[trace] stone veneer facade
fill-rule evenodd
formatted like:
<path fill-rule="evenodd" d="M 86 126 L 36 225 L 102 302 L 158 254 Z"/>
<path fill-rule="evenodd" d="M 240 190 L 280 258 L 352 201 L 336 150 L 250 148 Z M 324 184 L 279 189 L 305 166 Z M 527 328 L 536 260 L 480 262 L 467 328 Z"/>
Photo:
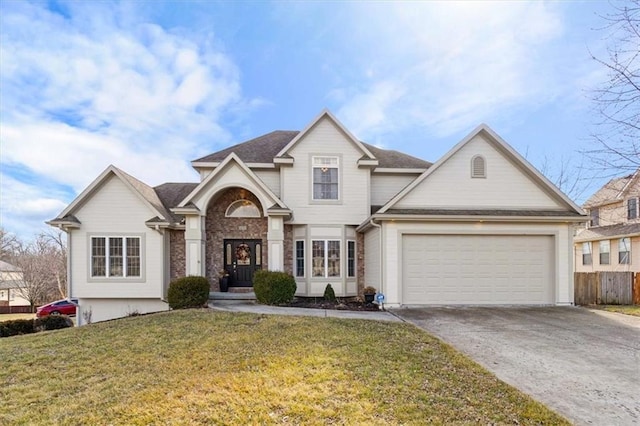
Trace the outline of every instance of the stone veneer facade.
<path fill-rule="evenodd" d="M 224 267 L 224 239 L 262 240 L 262 265 L 267 265 L 268 253 L 267 237 L 268 227 L 268 221 L 267 217 L 253 218 L 231 218 L 225 217 L 226 210 L 232 202 L 243 199 L 253 202 L 262 214 L 262 205 L 255 195 L 245 189 L 237 188 L 230 188 L 209 203 L 206 214 L 205 226 L 206 242 L 206 276 L 210 283 L 212 291 L 219 291 L 219 282 L 220 272 Z"/>
<path fill-rule="evenodd" d="M 185 238 L 183 230 L 170 230 L 169 233 L 170 255 L 170 281 L 186 276 Z"/>

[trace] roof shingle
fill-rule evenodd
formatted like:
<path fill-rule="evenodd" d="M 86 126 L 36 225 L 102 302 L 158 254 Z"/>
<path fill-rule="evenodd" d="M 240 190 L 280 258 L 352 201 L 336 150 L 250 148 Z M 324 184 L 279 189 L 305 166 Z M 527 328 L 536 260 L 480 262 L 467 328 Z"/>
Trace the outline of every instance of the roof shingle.
<path fill-rule="evenodd" d="M 219 162 L 224 160 L 229 154 L 234 153 L 245 163 L 272 163 L 274 159 L 281 150 L 299 134 L 299 131 L 289 131 L 277 130 L 250 140 L 200 158 L 194 161 L 194 163 L 208 162 Z M 416 168 L 425 169 L 433 164 L 429 162 L 394 150 L 386 150 L 367 144 L 363 142 L 363 145 L 379 160 L 379 167 L 384 168 Z"/>

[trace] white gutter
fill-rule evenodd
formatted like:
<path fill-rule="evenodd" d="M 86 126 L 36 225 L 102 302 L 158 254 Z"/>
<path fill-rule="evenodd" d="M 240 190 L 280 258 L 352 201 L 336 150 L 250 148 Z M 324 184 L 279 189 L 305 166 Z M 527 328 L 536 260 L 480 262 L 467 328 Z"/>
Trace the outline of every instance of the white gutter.
<path fill-rule="evenodd" d="M 385 294 L 384 290 L 383 292 L 385 278 L 384 274 L 383 251 L 383 226 L 375 222 L 373 218 L 370 218 L 369 224 L 379 229 L 380 231 L 380 240 L 379 255 L 380 273 L 381 277 L 380 284 L 380 293 Z"/>

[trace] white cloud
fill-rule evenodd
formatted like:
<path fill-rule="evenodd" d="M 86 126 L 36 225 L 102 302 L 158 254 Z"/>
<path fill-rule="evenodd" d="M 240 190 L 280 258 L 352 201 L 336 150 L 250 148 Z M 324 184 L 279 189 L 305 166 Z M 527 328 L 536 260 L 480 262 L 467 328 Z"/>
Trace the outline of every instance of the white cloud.
<path fill-rule="evenodd" d="M 69 193 L 46 196 L 48 183 L 70 186 L 78 193 L 111 163 L 152 185 L 168 181 L 192 181 L 197 177 L 187 162 L 211 151 L 212 145 L 228 142 L 230 135 L 219 122 L 227 109 L 246 108 L 261 104 L 260 100 L 242 99 L 238 71 L 229 57 L 214 48 L 213 35 L 170 32 L 139 17 L 134 4 L 91 3 L 91 7 L 81 2 L 62 3 L 63 13 L 52 12 L 42 3 L 4 2 L 0 19 L 0 82 L 3 93 L 0 99 L 0 136 L 2 140 L 1 165 L 28 169 L 40 178 L 39 182 L 22 182 L 20 177 L 4 177 L 2 196 L 3 215 L 32 217 L 41 211 L 40 220 L 50 219 L 70 201 Z"/>
<path fill-rule="evenodd" d="M 349 92 L 337 113 L 360 138 L 373 138 L 405 128 L 424 128 L 442 137 L 474 126 L 481 121 L 490 121 L 497 117 L 508 117 L 515 109 L 544 102 L 575 88 L 565 88 L 555 68 L 561 58 L 553 43 L 564 31 L 560 7 L 546 2 L 439 2 L 411 3 L 399 2 L 361 5 L 352 9 L 352 28 L 349 34 L 353 43 L 352 51 L 360 73 L 360 84 L 349 90 L 341 86 L 336 87 L 331 94 Z"/>

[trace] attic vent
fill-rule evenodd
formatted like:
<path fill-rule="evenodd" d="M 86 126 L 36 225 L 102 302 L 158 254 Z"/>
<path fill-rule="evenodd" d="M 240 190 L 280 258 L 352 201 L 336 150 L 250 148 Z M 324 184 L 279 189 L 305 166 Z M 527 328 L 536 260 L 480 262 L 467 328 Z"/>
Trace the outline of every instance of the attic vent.
<path fill-rule="evenodd" d="M 485 159 L 481 156 L 477 155 L 472 158 L 471 163 L 471 178 L 486 178 L 486 164 Z"/>

